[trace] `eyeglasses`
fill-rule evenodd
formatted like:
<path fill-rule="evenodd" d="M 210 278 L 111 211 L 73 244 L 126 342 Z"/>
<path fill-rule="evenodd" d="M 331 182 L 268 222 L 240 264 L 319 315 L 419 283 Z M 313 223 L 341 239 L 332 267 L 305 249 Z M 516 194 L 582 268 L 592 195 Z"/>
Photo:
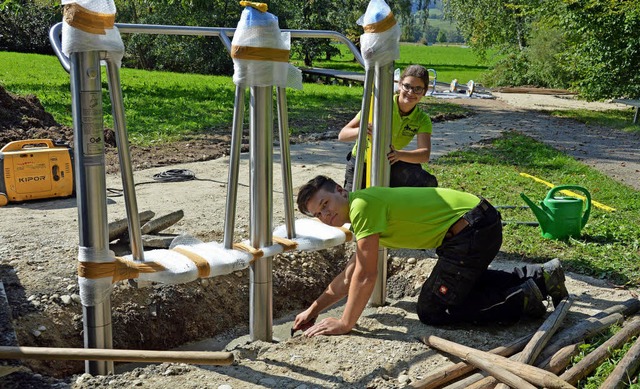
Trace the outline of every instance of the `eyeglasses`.
<path fill-rule="evenodd" d="M 426 88 L 421 86 L 410 86 L 412 85 L 406 83 L 402 83 L 401 86 L 403 91 L 407 92 L 411 92 L 415 94 L 421 94 L 425 92 Z"/>

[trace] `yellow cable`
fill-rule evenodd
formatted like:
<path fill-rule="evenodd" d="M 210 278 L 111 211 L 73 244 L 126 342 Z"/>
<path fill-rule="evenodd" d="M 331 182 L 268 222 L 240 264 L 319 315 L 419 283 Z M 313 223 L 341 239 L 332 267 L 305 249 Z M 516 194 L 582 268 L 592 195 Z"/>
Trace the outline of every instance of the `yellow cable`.
<path fill-rule="evenodd" d="M 519 173 L 521 176 L 533 179 L 535 181 L 546 185 L 551 188 L 555 188 L 555 185 L 551 183 L 526 173 Z M 590 202 L 595 206 L 602 209 L 611 212 L 616 210 L 613 208 L 593 200 Z M 561 190 L 560 192 L 566 195 L 576 197 L 585 200 L 585 197 L 572 191 L 568 190 Z"/>

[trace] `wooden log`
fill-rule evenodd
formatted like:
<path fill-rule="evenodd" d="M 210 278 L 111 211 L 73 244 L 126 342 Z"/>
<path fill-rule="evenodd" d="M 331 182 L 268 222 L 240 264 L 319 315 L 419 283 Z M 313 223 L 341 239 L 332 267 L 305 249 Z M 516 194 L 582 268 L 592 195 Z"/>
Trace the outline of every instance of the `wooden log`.
<path fill-rule="evenodd" d="M 574 356 L 580 351 L 579 344 L 574 344 L 572 345 L 566 346 L 560 350 L 538 367 L 556 374 L 564 370 Z M 479 374 L 475 374 L 465 379 L 463 385 L 456 385 L 463 382 L 461 381 L 458 383 L 445 387 L 444 389 L 491 389 L 495 387 L 496 381 L 493 377 L 489 376 L 487 377 Z M 515 354 L 512 358 L 519 356 L 519 354 Z"/>
<path fill-rule="evenodd" d="M 636 313 L 640 308 L 640 300 L 632 298 L 620 303 L 609 307 L 603 311 L 599 312 L 586 320 L 578 323 L 558 333 L 554 338 L 561 338 L 570 334 L 581 334 L 585 337 L 575 340 L 579 335 L 571 336 L 569 341 L 561 341 L 553 342 L 546 347 L 536 361 L 536 366 L 540 366 L 544 363 L 548 364 L 551 359 L 564 348 L 573 344 L 582 342 L 588 336 L 599 333 L 618 321 L 623 319 L 623 315 L 631 315 Z M 470 389 L 472 384 L 485 378 L 484 375 L 475 374 L 465 380 L 469 386 L 464 387 Z M 438 385 L 443 385 L 459 377 L 457 376 L 451 379 L 444 377 L 444 381 Z M 426 388 L 431 388 L 439 386 L 434 384 L 434 386 L 424 386 Z M 427 381 L 424 385 L 431 385 Z M 474 376 L 477 381 L 472 381 Z M 422 386 L 415 386 L 420 389 Z M 466 372 L 460 375 L 467 374 Z"/>
<path fill-rule="evenodd" d="M 549 358 L 538 365 L 537 366 L 543 369 L 551 372 L 557 374 L 565 370 L 569 363 L 571 362 L 572 358 L 580 352 L 580 347 L 583 342 L 569 345 L 562 348 Z"/>
<path fill-rule="evenodd" d="M 584 320 L 577 325 L 568 329 L 562 331 L 555 337 L 555 341 L 548 345 L 539 356 L 536 364 L 546 359 L 565 346 L 581 341 L 604 331 L 612 325 L 622 323 L 624 319 L 623 315 L 619 313 L 615 313 L 603 318 L 590 317 Z"/>
<path fill-rule="evenodd" d="M 613 336 L 586 356 L 583 359 L 561 375 L 561 378 L 573 384 L 575 384 L 588 375 L 606 359 L 611 355 L 611 351 L 619 348 L 630 339 L 640 333 L 640 319 L 636 318 L 631 321 Z"/>
<path fill-rule="evenodd" d="M 533 362 L 540 353 L 544 347 L 561 325 L 568 312 L 572 302 L 571 297 L 567 297 L 561 301 L 553 312 L 543 323 L 536 332 L 528 344 L 518 356 L 515 360 L 520 362 L 529 364 Z M 505 384 L 501 384 L 496 385 L 496 389 L 508 389 L 509 387 Z"/>
<path fill-rule="evenodd" d="M 178 210 L 154 219 L 150 220 L 141 227 L 142 234 L 150 234 L 161 231 L 176 223 L 184 217 L 184 213 L 183 210 Z"/>
<path fill-rule="evenodd" d="M 468 389 L 487 389 L 496 387 L 497 379 L 491 376 L 486 376 L 481 378 L 479 380 L 475 382 L 469 383 L 470 384 L 464 388 Z"/>
<path fill-rule="evenodd" d="M 443 389 L 467 389 L 471 388 L 471 386 L 476 384 L 480 382 L 487 377 L 487 373 L 482 372 L 478 372 L 471 375 L 467 377 L 450 384 L 441 388 Z M 474 369 L 476 367 L 472 366 Z M 486 387 L 482 389 L 487 389 Z"/>
<path fill-rule="evenodd" d="M 573 386 L 560 379 L 554 374 L 532 366 L 519 362 L 513 361 L 501 356 L 478 350 L 450 341 L 434 336 L 428 336 L 423 342 L 432 347 L 467 360 L 470 355 L 481 358 L 489 362 L 499 366 L 515 374 L 519 375 L 528 381 L 539 386 L 550 388 L 566 389 L 573 388 Z"/>
<path fill-rule="evenodd" d="M 601 388 L 607 388 L 620 389 L 626 387 L 628 383 L 632 381 L 633 376 L 640 365 L 640 339 L 639 337 L 614 369 L 606 380 L 602 383 Z"/>
<path fill-rule="evenodd" d="M 168 249 L 173 241 L 178 235 L 176 234 L 159 234 L 157 235 L 142 235 L 141 239 L 144 247 L 147 248 Z"/>
<path fill-rule="evenodd" d="M 110 242 L 121 236 L 127 232 L 128 228 L 128 218 L 123 218 L 112 222 L 108 224 L 109 236 L 109 240 Z M 139 213 L 140 225 L 141 226 L 150 220 L 155 216 L 155 213 L 149 210 Z"/>
<path fill-rule="evenodd" d="M 13 359 L 61 360 L 101 360 L 131 362 L 145 362 L 149 363 L 164 362 L 184 363 L 210 365 L 229 365 L 233 363 L 234 357 L 232 353 L 226 352 L 182 351 L 126 350 L 128 349 L 108 349 L 74 348 L 28 347 L 14 347 L 2 346 L 0 349 L 0 358 Z"/>
<path fill-rule="evenodd" d="M 475 367 L 465 362 L 461 362 L 448 366 L 433 372 L 422 379 L 408 385 L 409 388 L 418 389 L 432 389 L 446 384 L 474 371 Z M 517 340 L 505 346 L 501 346 L 488 351 L 491 353 L 504 356 L 510 356 L 523 349 L 532 336 L 533 335 L 528 335 Z"/>
<path fill-rule="evenodd" d="M 469 353 L 467 357 L 468 362 L 492 375 L 500 381 L 505 383 L 505 385 L 520 389 L 536 389 L 536 387 L 512 372 L 488 361 L 484 359 L 479 355 L 475 355 L 475 353 Z"/>

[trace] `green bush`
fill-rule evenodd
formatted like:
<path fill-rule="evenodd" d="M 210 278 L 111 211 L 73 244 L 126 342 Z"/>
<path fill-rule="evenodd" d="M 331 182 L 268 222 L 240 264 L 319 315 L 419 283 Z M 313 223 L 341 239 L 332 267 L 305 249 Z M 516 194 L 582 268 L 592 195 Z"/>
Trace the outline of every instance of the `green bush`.
<path fill-rule="evenodd" d="M 62 20 L 61 7 L 46 4 L 42 5 L 38 5 L 31 1 L 6 1 L 0 4 L 0 51 L 8 51 L 43 54 L 52 54 L 53 52 L 48 37 L 49 31 L 52 26 Z"/>

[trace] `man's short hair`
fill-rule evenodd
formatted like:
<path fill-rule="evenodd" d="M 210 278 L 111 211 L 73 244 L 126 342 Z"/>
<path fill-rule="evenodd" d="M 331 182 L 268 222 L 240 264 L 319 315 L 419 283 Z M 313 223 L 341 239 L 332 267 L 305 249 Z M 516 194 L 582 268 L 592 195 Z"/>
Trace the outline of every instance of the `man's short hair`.
<path fill-rule="evenodd" d="M 297 203 L 299 211 L 308 216 L 314 217 L 315 216 L 308 211 L 307 204 L 312 197 L 320 190 L 323 189 L 329 192 L 334 192 L 338 184 L 332 179 L 323 175 L 319 175 L 309 181 L 299 189 L 297 197 Z"/>

